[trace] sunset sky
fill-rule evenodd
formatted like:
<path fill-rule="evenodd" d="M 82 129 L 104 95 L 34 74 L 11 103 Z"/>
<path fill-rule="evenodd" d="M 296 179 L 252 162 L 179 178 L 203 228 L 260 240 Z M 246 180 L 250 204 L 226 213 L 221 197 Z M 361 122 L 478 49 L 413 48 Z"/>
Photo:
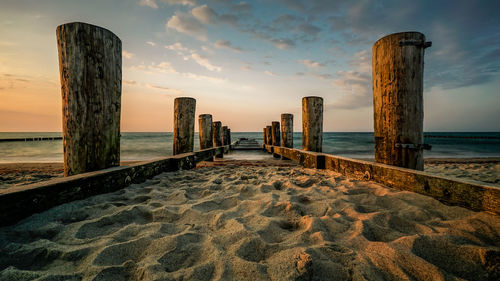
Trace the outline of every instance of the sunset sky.
<path fill-rule="evenodd" d="M 59 24 L 80 21 L 108 28 L 121 38 L 123 49 L 122 131 L 171 131 L 173 120 L 173 98 L 180 96 L 194 97 L 197 101 L 197 114 L 209 113 L 236 131 L 258 131 L 285 112 L 295 114 L 295 131 L 301 130 L 301 97 L 311 95 L 322 96 L 325 102 L 324 131 L 373 131 L 371 64 L 371 49 L 374 42 L 385 35 L 402 31 L 421 31 L 434 45 L 425 52 L 424 90 L 425 112 L 424 125 L 425 131 L 500 131 L 500 1 L 400 1 L 344 1 L 314 0 L 249 1 L 213 0 L 0 0 L 0 131 L 61 131 L 61 98 L 55 29 Z"/>

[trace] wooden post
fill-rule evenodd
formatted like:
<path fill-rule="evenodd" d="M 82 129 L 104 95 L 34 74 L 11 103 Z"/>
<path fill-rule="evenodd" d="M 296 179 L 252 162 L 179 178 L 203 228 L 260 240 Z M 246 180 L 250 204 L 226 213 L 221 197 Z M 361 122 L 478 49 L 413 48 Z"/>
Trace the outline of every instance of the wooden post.
<path fill-rule="evenodd" d="M 302 100 L 302 149 L 308 151 L 318 152 L 322 152 L 322 145 L 323 123 L 323 98 L 319 97 L 311 96 L 309 97 L 304 97 Z"/>
<path fill-rule="evenodd" d="M 223 126 L 222 129 L 222 135 L 223 145 L 228 145 L 228 134 L 227 129 L 228 131 L 228 126 Z"/>
<path fill-rule="evenodd" d="M 281 145 L 280 130 L 280 123 L 277 121 L 273 121 L 272 124 L 272 145 L 275 146 L 279 146 Z M 280 158 L 280 155 L 272 153 L 275 158 Z"/>
<path fill-rule="evenodd" d="M 196 101 L 194 98 L 184 97 L 180 97 L 174 99 L 174 125 L 173 148 L 173 154 L 175 155 L 183 153 L 192 152 L 194 148 L 194 131 L 195 115 Z"/>
<path fill-rule="evenodd" d="M 266 145 L 267 143 L 266 128 L 265 126 L 263 129 L 263 144 Z"/>
<path fill-rule="evenodd" d="M 285 113 L 281 115 L 281 146 L 289 148 L 293 148 L 293 114 L 289 114 Z"/>
<path fill-rule="evenodd" d="M 223 146 L 222 131 L 222 123 L 219 121 L 215 121 L 217 122 L 213 122 L 213 132 L 212 130 L 213 136 L 213 145 L 214 147 L 218 147 Z M 216 155 L 216 158 L 223 158 L 223 153 Z"/>
<path fill-rule="evenodd" d="M 266 135 L 267 143 L 268 145 L 272 145 L 272 126 L 266 126 Z"/>
<path fill-rule="evenodd" d="M 121 40 L 109 30 L 96 26 L 79 22 L 59 25 L 56 30 L 62 96 L 64 175 L 68 176 L 120 165 L 120 123 L 121 103 L 122 51 Z"/>
<path fill-rule="evenodd" d="M 200 146 L 200 150 L 205 149 L 211 148 L 213 147 L 212 126 L 212 115 L 210 114 L 201 114 L 198 119 L 199 123 L 199 132 Z"/>
<path fill-rule="evenodd" d="M 373 79 L 374 125 L 375 149 L 375 161 L 381 163 L 419 170 L 423 170 L 424 161 L 423 154 L 423 94 L 424 49 L 430 46 L 431 42 L 426 42 L 424 34 L 417 32 L 404 32 L 389 35 L 378 40 L 373 46 L 373 57 L 372 61 Z"/>
<path fill-rule="evenodd" d="M 231 145 L 231 130 L 232 129 L 228 128 L 227 133 L 228 137 L 227 135 L 228 142 L 228 145 Z"/>

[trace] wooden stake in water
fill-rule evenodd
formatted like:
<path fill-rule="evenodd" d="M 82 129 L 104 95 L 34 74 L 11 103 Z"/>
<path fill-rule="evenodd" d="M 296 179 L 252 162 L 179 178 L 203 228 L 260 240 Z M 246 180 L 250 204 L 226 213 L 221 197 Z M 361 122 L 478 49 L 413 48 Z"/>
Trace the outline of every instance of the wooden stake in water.
<path fill-rule="evenodd" d="M 222 129 L 222 135 L 223 141 L 223 145 L 228 145 L 228 126 L 223 126 Z"/>
<path fill-rule="evenodd" d="M 192 98 L 186 97 L 181 97 L 174 100 L 174 124 L 173 147 L 173 154 L 175 155 L 183 153 L 192 152 L 194 148 L 194 128 L 195 118 L 196 100 Z"/>
<path fill-rule="evenodd" d="M 293 114 L 289 114 L 285 113 L 281 115 L 281 146 L 289 148 L 293 148 Z"/>
<path fill-rule="evenodd" d="M 200 145 L 200 149 L 205 149 L 212 148 L 213 146 L 212 125 L 212 115 L 210 114 L 201 114 L 198 119 L 199 123 L 199 133 Z"/>
<path fill-rule="evenodd" d="M 424 49 L 430 46 L 431 42 L 426 42 L 424 34 L 417 32 L 404 32 L 389 35 L 378 40 L 373 46 L 373 57 L 372 61 L 373 77 L 374 128 L 375 146 L 375 161 L 381 163 L 420 170 L 424 170 L 423 151 L 425 147 L 423 143 L 423 81 L 424 59 Z"/>
<path fill-rule="evenodd" d="M 323 123 L 323 99 L 320 97 L 311 96 L 309 97 L 304 97 L 302 100 L 302 149 L 308 151 L 318 152 L 322 152 L 322 145 Z"/>
<path fill-rule="evenodd" d="M 281 145 L 280 130 L 280 123 L 277 121 L 273 121 L 272 124 L 272 145 L 275 146 L 279 146 Z"/>
<path fill-rule="evenodd" d="M 120 123 L 121 101 L 122 57 L 121 40 L 109 30 L 96 26 L 79 22 L 59 25 L 56 30 L 61 85 L 62 101 L 64 168 L 64 175 L 68 176 L 120 165 Z"/>
<path fill-rule="evenodd" d="M 267 143 L 268 145 L 272 145 L 272 126 L 266 126 L 266 133 Z"/>
<path fill-rule="evenodd" d="M 217 122 L 213 122 L 213 145 L 214 147 L 218 147 L 223 146 L 222 129 L 222 123 L 219 121 L 215 121 Z M 223 153 L 216 155 L 216 158 L 223 158 Z"/>

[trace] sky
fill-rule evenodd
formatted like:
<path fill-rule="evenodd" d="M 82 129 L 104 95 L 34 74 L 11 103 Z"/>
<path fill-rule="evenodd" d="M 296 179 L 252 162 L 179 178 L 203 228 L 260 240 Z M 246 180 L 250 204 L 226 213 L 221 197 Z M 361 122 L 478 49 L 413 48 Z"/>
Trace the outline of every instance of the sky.
<path fill-rule="evenodd" d="M 373 131 L 371 49 L 376 40 L 391 33 L 406 31 L 421 31 L 433 45 L 425 50 L 424 91 L 424 131 L 500 131 L 500 1 L 444 0 L 421 1 L 285 0 L 239 1 L 220 0 L 0 0 L 0 131 L 62 131 L 62 110 L 57 49 L 55 32 L 58 25 L 76 21 L 86 22 L 109 29 L 122 40 L 123 58 L 121 131 L 173 131 L 173 101 L 176 97 L 187 96 L 197 99 L 196 115 L 210 113 L 215 121 L 221 121 L 233 131 L 259 131 L 272 121 L 279 121 L 281 113 L 294 113 L 294 131 L 301 131 L 301 98 L 305 96 L 321 96 L 324 100 L 324 131 L 342 132 Z"/>

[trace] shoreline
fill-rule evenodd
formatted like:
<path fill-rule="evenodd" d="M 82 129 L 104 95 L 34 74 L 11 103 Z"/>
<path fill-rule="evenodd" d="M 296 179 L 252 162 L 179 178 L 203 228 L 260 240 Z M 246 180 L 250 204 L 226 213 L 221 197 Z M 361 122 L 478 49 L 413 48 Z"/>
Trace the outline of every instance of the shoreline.
<path fill-rule="evenodd" d="M 461 179 L 468 179 L 483 182 L 500 187 L 500 157 L 476 157 L 472 158 L 426 158 L 424 171 L 439 175 Z M 0 163 L 0 189 L 4 189 L 15 186 L 20 186 L 43 181 L 55 178 L 63 177 L 63 162 L 30 162 L 28 163 Z M 250 165 L 249 163 L 258 161 L 263 166 L 290 166 L 280 160 L 273 159 L 271 160 L 244 160 L 246 164 L 241 165 Z M 212 166 L 219 166 L 224 164 L 215 162 L 202 163 L 199 167 Z M 121 166 L 141 162 L 142 161 L 121 161 Z M 242 160 L 233 160 L 237 162 Z"/>

